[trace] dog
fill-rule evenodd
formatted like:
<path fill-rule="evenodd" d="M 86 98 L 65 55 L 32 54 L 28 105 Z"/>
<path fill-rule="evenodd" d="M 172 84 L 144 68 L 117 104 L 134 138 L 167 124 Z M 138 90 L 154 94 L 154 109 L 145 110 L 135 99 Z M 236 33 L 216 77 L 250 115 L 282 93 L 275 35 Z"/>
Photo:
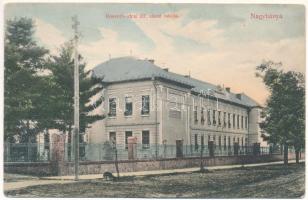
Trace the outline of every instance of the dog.
<path fill-rule="evenodd" d="M 117 178 L 114 176 L 113 175 L 111 172 L 104 172 L 103 174 L 103 178 L 108 181 L 113 181 Z"/>

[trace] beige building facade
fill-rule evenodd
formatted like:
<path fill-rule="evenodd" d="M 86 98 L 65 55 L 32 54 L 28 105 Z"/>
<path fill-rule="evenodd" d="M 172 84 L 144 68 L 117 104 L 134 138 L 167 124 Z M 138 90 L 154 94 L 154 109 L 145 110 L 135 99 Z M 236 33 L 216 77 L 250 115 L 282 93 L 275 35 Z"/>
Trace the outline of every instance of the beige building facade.
<path fill-rule="evenodd" d="M 128 137 L 133 136 L 137 138 L 137 143 L 146 148 L 150 146 L 166 144 L 167 145 L 188 145 L 197 148 L 201 145 L 207 145 L 211 140 L 217 146 L 221 147 L 232 146 L 236 143 L 242 146 L 252 145 L 254 143 L 261 143 L 261 145 L 267 145 L 262 140 L 259 126 L 260 118 L 260 105 L 243 93 L 239 94 L 232 93 L 229 88 L 224 88 L 217 86 L 185 76 L 173 73 L 167 69 L 163 69 L 155 65 L 154 60 L 142 60 L 131 57 L 124 57 L 112 59 L 97 66 L 93 71 L 94 76 L 103 77 L 105 88 L 103 92 L 104 102 L 96 110 L 105 114 L 106 118 L 93 124 L 86 132 L 86 142 L 92 144 L 97 144 L 112 140 L 116 141 L 116 144 L 126 146 Z"/>

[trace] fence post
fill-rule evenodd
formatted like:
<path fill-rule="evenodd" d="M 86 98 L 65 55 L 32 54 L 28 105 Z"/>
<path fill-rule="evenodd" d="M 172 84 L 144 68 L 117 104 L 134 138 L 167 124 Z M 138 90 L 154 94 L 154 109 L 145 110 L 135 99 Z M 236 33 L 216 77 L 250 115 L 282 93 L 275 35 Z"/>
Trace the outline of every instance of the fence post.
<path fill-rule="evenodd" d="M 61 175 L 61 166 L 62 166 L 65 159 L 65 134 L 52 134 L 52 142 L 51 155 L 52 171 L 54 175 Z"/>

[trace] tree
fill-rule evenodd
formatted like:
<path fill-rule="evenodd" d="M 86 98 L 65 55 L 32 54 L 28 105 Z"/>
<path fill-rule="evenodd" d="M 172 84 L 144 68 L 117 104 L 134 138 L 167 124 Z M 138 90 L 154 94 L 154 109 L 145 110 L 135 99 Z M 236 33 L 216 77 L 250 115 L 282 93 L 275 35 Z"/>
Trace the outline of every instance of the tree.
<path fill-rule="evenodd" d="M 284 146 L 284 163 L 288 164 L 288 146 L 294 146 L 296 155 L 296 162 L 299 163 L 299 151 L 304 147 L 305 123 L 305 94 L 304 77 L 302 73 L 291 71 L 285 72 L 279 68 L 283 65 L 280 63 L 275 63 L 271 61 L 267 61 L 258 66 L 256 75 L 261 78 L 266 86 L 270 90 L 270 95 L 266 102 L 266 105 L 262 112 L 262 116 L 265 120 L 260 124 L 260 128 L 265 132 L 264 137 L 271 143 L 276 144 L 280 144 Z"/>
<path fill-rule="evenodd" d="M 73 99 L 74 95 L 74 71 L 73 48 L 72 42 L 68 42 L 60 48 L 60 52 L 58 56 L 52 56 L 49 61 L 48 68 L 52 74 L 51 76 L 52 88 L 51 97 L 52 101 L 50 105 L 51 110 L 54 114 L 52 115 L 53 119 L 54 128 L 68 134 L 68 143 L 71 143 L 73 122 L 73 115 L 74 103 Z M 83 58 L 79 55 L 80 89 L 80 133 L 85 133 L 85 130 L 90 127 L 91 124 L 98 120 L 102 120 L 105 116 L 102 114 L 96 114 L 92 112 L 103 103 L 102 91 L 103 90 L 102 79 L 97 77 L 91 76 L 91 71 L 86 71 L 85 68 L 86 64 L 83 62 Z M 70 152 L 68 154 L 70 159 Z M 69 148 L 69 152 L 71 148 Z"/>
<path fill-rule="evenodd" d="M 35 134 L 39 131 L 36 124 L 39 119 L 40 121 L 40 113 L 37 114 L 36 103 L 40 97 L 40 92 L 39 88 L 42 80 L 38 72 L 42 69 L 45 63 L 45 58 L 48 52 L 46 49 L 37 45 L 33 37 L 34 27 L 32 19 L 26 18 L 18 18 L 20 19 L 7 20 L 6 25 L 5 40 L 4 44 L 5 48 L 4 53 L 4 67 L 5 65 L 4 74 L 4 137 L 6 141 L 14 142 L 14 136 L 19 135 L 19 142 L 28 142 L 32 139 L 34 143 Z"/>

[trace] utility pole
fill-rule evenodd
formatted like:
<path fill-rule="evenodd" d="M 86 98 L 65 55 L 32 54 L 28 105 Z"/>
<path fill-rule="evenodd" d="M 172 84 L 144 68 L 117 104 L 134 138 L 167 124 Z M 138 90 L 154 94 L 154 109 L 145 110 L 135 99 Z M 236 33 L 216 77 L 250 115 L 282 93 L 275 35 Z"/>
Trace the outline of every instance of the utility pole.
<path fill-rule="evenodd" d="M 73 136 L 74 142 L 74 168 L 75 180 L 76 182 L 79 178 L 79 128 L 79 74 L 78 53 L 78 38 L 79 40 L 78 33 L 78 25 L 80 24 L 76 16 L 75 15 L 72 19 L 73 23 L 72 27 L 74 31 L 74 129 L 73 133 L 74 137 Z"/>

